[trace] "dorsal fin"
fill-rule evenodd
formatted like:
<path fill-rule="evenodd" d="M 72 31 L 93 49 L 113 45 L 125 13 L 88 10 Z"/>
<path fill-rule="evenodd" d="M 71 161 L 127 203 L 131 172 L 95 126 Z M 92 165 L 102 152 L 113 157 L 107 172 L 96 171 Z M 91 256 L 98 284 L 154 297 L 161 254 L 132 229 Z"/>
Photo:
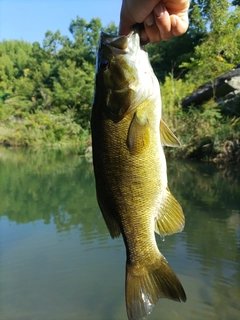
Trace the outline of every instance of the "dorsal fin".
<path fill-rule="evenodd" d="M 163 146 L 175 147 L 179 147 L 181 144 L 177 137 L 174 134 L 169 128 L 165 122 L 161 119 L 160 124 L 160 134 L 161 142 Z"/>

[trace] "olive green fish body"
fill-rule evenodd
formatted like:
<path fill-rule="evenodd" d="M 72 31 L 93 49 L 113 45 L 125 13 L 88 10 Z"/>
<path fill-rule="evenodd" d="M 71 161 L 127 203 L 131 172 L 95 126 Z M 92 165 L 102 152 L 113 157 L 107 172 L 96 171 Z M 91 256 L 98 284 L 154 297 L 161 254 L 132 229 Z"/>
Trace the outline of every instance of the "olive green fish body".
<path fill-rule="evenodd" d="M 96 180 L 97 197 L 107 224 L 113 237 L 118 236 L 120 232 L 122 233 L 127 247 L 128 259 L 132 262 L 141 259 L 146 262 L 146 252 L 151 251 L 151 247 L 154 242 L 154 216 L 157 216 L 163 190 L 162 182 L 160 178 L 163 174 L 165 163 L 160 166 L 160 154 L 156 152 L 152 152 L 156 147 L 156 140 L 159 140 L 158 142 L 161 152 L 163 152 L 160 142 L 159 136 L 154 132 L 153 128 L 148 128 L 149 134 L 156 135 L 156 139 L 149 139 L 149 146 L 138 153 L 130 152 L 128 147 L 126 138 L 134 115 L 130 114 L 120 121 L 116 123 L 110 119 L 107 119 L 105 115 L 97 114 L 93 117 L 99 124 L 93 130 L 97 140 L 93 139 L 94 165 Z M 140 144 L 139 149 L 143 148 Z"/>
<path fill-rule="evenodd" d="M 181 231 L 184 225 L 184 217 L 181 208 L 168 189 L 167 182 L 166 162 L 162 145 L 175 145 L 179 142 L 161 119 L 161 100 L 158 82 L 154 75 L 145 52 L 141 48 L 139 44 L 139 36 L 137 32 L 133 32 L 127 37 L 114 37 L 103 34 L 99 51 L 96 76 L 96 88 L 91 120 L 94 170 L 96 183 L 97 199 L 104 218 L 112 237 L 116 237 L 122 234 L 125 243 L 127 256 L 126 273 L 126 303 L 129 320 L 141 319 L 150 313 L 159 297 L 165 297 L 176 300 L 187 300 L 184 291 L 178 279 L 169 266 L 157 247 L 154 232 L 158 233 L 163 236 Z"/>

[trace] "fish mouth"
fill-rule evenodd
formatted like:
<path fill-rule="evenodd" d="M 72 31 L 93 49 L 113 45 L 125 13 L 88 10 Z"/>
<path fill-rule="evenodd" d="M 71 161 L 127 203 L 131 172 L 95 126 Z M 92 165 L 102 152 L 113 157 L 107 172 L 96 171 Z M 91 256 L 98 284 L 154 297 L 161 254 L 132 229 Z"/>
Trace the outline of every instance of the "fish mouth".
<path fill-rule="evenodd" d="M 129 52 L 137 43 L 139 48 L 140 45 L 139 28 L 134 28 L 127 36 L 125 35 L 112 35 L 102 32 L 101 33 L 101 44 L 109 47 L 113 53 L 114 54 L 125 54 Z"/>
<path fill-rule="evenodd" d="M 130 35 L 131 37 L 132 32 L 127 36 L 122 36 L 110 35 L 103 32 L 101 34 L 101 43 L 104 45 L 108 45 L 106 46 L 111 47 L 125 52 L 126 51 L 127 51 L 129 39 Z"/>

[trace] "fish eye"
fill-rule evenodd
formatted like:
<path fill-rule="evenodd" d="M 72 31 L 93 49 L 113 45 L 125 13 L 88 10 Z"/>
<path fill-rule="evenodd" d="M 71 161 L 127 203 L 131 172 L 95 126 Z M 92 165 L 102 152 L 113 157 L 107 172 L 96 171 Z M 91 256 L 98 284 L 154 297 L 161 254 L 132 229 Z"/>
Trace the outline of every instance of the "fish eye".
<path fill-rule="evenodd" d="M 99 67 L 102 71 L 106 71 L 109 67 L 109 61 L 105 59 L 101 59 L 99 63 Z"/>

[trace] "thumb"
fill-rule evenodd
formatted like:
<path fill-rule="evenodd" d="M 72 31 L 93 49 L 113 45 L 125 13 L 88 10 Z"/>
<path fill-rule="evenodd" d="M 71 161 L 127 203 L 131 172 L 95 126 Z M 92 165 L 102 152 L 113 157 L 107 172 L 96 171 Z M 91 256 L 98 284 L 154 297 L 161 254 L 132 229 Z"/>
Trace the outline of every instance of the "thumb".
<path fill-rule="evenodd" d="M 180 17 L 176 15 L 172 15 L 170 16 L 172 29 L 172 32 L 174 36 L 179 36 L 183 34 L 187 31 L 189 23 L 188 18 L 188 14 L 186 13 L 187 14 L 183 14 L 182 17 Z"/>

